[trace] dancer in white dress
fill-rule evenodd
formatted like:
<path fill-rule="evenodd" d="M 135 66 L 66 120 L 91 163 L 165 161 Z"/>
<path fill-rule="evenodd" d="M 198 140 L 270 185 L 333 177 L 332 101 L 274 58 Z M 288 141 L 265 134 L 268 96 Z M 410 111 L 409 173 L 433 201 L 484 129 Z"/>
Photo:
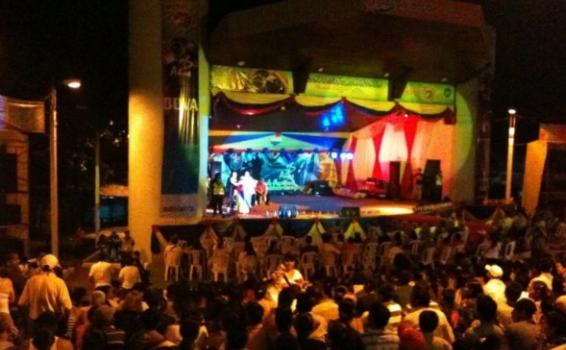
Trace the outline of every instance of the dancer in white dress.
<path fill-rule="evenodd" d="M 255 193 L 255 189 L 257 184 L 257 180 L 256 180 L 250 175 L 249 171 L 245 171 L 244 175 L 241 178 L 239 182 L 241 184 L 242 188 L 243 198 L 247 207 L 251 209 L 252 197 Z"/>

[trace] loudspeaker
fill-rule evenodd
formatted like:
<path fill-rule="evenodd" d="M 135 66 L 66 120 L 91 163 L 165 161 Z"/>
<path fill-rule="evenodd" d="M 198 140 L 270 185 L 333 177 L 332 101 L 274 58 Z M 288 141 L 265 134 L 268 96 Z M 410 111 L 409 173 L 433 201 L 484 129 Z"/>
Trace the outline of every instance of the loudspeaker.
<path fill-rule="evenodd" d="M 389 164 L 389 185 L 388 192 L 390 198 L 398 198 L 400 193 L 400 181 L 401 177 L 400 170 L 400 165 L 401 165 L 399 161 L 390 161 Z"/>
<path fill-rule="evenodd" d="M 328 196 L 333 194 L 331 187 L 329 185 L 328 181 L 322 180 L 312 181 L 312 185 L 313 191 L 311 192 L 315 195 Z"/>
<path fill-rule="evenodd" d="M 342 207 L 340 213 L 340 217 L 351 218 L 356 217 L 360 217 L 360 208 L 358 207 Z"/>
<path fill-rule="evenodd" d="M 430 202 L 440 202 L 442 199 L 442 186 L 437 185 L 437 178 L 441 173 L 441 161 L 434 159 L 429 159 L 426 161 L 425 168 L 423 173 L 422 186 L 422 200 Z"/>

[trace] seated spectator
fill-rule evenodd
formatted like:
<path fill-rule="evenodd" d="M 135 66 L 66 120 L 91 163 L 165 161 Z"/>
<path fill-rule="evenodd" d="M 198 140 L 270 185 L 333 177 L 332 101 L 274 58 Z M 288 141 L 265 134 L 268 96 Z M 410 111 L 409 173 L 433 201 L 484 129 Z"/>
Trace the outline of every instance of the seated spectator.
<path fill-rule="evenodd" d="M 505 289 L 505 294 L 507 302 L 503 304 L 498 305 L 497 315 L 497 319 L 500 325 L 505 329 L 513 322 L 512 315 L 513 310 L 522 293 L 522 289 L 521 285 L 515 282 L 511 282 Z"/>
<path fill-rule="evenodd" d="M 247 304 L 245 308 L 246 312 L 247 320 L 248 327 L 247 328 L 248 339 L 246 347 L 250 350 L 261 350 L 267 348 L 267 337 L 262 323 L 263 317 L 263 308 L 257 303 L 252 302 Z"/>
<path fill-rule="evenodd" d="M 411 303 L 412 311 L 406 315 L 405 320 L 409 322 L 415 328 L 419 327 L 419 317 L 421 312 L 426 311 L 432 311 L 436 313 L 439 319 L 439 323 L 435 330 L 435 335 L 445 339 L 448 343 L 452 344 L 455 339 L 452 328 L 446 317 L 442 311 L 430 307 L 431 302 L 429 293 L 427 287 L 423 285 L 416 285 L 413 289 L 411 299 Z"/>
<path fill-rule="evenodd" d="M 491 336 L 501 339 L 503 336 L 503 330 L 497 323 L 496 316 L 497 318 L 497 305 L 493 299 L 487 296 L 480 296 L 477 300 L 476 308 L 478 319 L 474 321 L 468 330 L 464 333 L 464 341 L 470 344 L 479 344 L 482 339 Z"/>
<path fill-rule="evenodd" d="M 391 313 L 387 307 L 380 303 L 375 302 L 370 308 L 367 326 L 363 335 L 362 333 L 362 340 L 366 350 L 395 350 L 399 348 L 400 339 L 394 330 L 386 326 L 388 325 Z"/>

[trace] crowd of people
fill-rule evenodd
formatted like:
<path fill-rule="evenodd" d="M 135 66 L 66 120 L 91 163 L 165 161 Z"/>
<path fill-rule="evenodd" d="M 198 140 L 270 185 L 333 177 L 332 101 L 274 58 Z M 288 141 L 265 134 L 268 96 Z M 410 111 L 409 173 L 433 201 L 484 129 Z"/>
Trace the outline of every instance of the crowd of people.
<path fill-rule="evenodd" d="M 88 282 L 69 291 L 57 257 L 47 254 L 32 262 L 22 263 L 17 253 L 7 255 L 0 270 L 0 349 L 224 349 L 228 350 L 393 349 L 566 349 L 566 255 L 561 251 L 566 225 L 546 212 L 529 220 L 518 212 L 513 212 L 494 223 L 499 228 L 481 240 L 468 240 L 465 227 L 456 217 L 435 228 L 398 222 L 392 227 L 346 238 L 339 231 L 323 234 L 320 242 L 309 235 L 299 250 L 286 252 L 284 259 L 271 266 L 264 265 L 269 255 L 280 254 L 286 234 L 270 242 L 265 251 L 256 251 L 251 238 L 243 238 L 244 248 L 237 257 L 239 268 L 256 266 L 221 282 L 211 281 L 206 273 L 188 280 L 183 274 L 170 278 L 167 286 L 160 289 L 159 276 L 150 276 L 133 251 L 120 250 L 121 264 L 115 263 L 103 253 L 100 260 L 90 267 Z M 207 244 L 195 245 L 189 249 L 200 250 L 212 270 L 219 254 L 234 254 L 226 248 L 226 240 L 219 236 L 209 252 Z M 164 251 L 165 260 L 186 252 L 178 239 L 173 236 Z M 375 243 L 379 246 L 370 269 L 365 268 L 363 252 Z M 305 254 L 317 256 L 318 263 L 305 270 Z M 508 254 L 508 243 L 516 243 L 517 253 Z M 327 269 L 329 256 L 334 258 L 334 269 Z M 430 248 L 436 248 L 431 259 L 427 258 Z M 414 240 L 420 241 L 420 249 L 414 249 Z M 212 237 L 203 237 L 202 244 Z"/>

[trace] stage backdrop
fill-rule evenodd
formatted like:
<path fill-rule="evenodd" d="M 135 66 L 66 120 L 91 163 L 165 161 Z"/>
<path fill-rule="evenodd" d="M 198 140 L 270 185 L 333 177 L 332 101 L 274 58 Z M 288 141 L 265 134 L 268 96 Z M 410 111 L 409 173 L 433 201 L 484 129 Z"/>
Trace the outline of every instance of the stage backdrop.
<path fill-rule="evenodd" d="M 164 140 L 161 187 L 162 194 L 161 203 L 161 215 L 166 216 L 192 216 L 197 214 L 196 194 L 199 188 L 199 143 L 200 136 L 198 92 L 199 81 L 198 68 L 198 23 L 199 19 L 198 2 L 189 0 L 162 0 L 162 45 Z"/>

